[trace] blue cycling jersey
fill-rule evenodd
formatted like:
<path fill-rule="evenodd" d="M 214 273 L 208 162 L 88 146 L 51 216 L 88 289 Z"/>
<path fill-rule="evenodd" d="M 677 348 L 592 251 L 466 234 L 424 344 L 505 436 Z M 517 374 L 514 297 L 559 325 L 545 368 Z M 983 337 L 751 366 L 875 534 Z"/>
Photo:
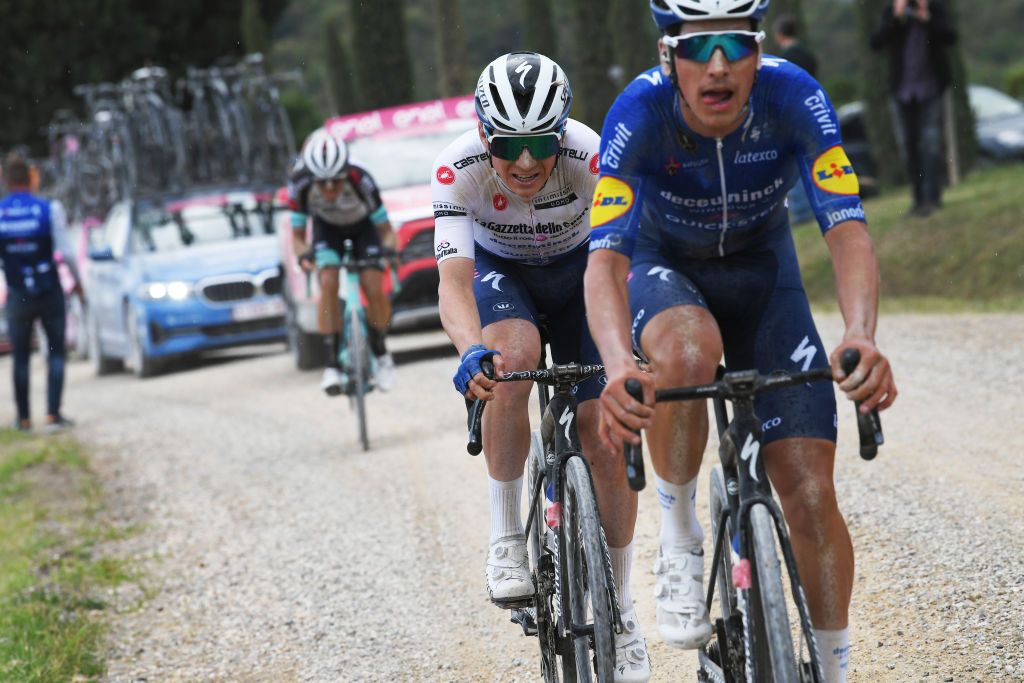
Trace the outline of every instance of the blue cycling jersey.
<path fill-rule="evenodd" d="M 592 206 L 590 250 L 608 248 L 630 256 L 637 246 L 683 254 L 692 259 L 721 257 L 762 245 L 789 226 L 784 202 L 788 190 L 801 177 L 823 234 L 843 221 L 865 219 L 856 175 L 844 151 L 836 113 L 820 85 L 801 69 L 781 59 L 765 56 L 750 96 L 748 112 L 742 126 L 722 139 L 706 138 L 694 132 L 684 120 L 677 88 L 656 68 L 639 75 L 615 101 L 605 121 L 600 146 L 600 177 Z"/>
<path fill-rule="evenodd" d="M 0 256 L 8 285 L 12 290 L 34 294 L 58 288 L 59 281 L 54 260 L 54 206 L 50 201 L 36 197 L 26 192 L 15 192 L 0 201 Z"/>

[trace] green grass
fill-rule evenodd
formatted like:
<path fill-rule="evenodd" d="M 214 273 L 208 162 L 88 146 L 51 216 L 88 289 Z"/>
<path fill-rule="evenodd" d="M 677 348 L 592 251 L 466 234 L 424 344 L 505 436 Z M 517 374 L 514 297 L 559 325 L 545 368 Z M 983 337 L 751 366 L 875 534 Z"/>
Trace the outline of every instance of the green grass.
<path fill-rule="evenodd" d="M 1024 311 L 1024 164 L 987 169 L 970 174 L 960 186 L 946 191 L 942 210 L 925 219 L 911 218 L 906 214 L 910 204 L 909 193 L 903 190 L 868 201 L 865 206 L 881 269 L 883 310 L 951 312 L 960 311 Z M 834 276 L 827 248 L 815 223 L 805 223 L 793 229 L 808 295 L 815 304 L 835 307 Z"/>
<path fill-rule="evenodd" d="M 100 650 L 104 629 L 103 611 L 108 607 L 105 598 L 109 589 L 134 578 L 124 561 L 99 553 L 99 544 L 119 534 L 98 520 L 102 502 L 99 488 L 78 445 L 70 440 L 32 437 L 8 430 L 0 430 L 0 680 L 23 683 L 96 680 L 105 672 Z"/>

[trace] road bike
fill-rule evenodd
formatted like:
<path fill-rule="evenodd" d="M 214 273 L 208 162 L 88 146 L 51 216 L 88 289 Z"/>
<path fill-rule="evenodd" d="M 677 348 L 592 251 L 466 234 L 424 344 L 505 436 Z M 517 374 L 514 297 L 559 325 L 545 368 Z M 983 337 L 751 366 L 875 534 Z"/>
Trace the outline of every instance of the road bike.
<path fill-rule="evenodd" d="M 656 401 L 713 399 L 720 441 L 719 454 L 721 463 L 712 469 L 710 499 L 714 552 L 706 602 L 709 615 L 717 592 L 720 614 L 714 621 L 711 641 L 698 652 L 698 681 L 705 683 L 820 683 L 824 680 L 805 595 L 798 576 L 796 562 L 781 509 L 773 497 L 762 459 L 763 435 L 761 420 L 754 413 L 754 397 L 762 393 L 815 381 L 833 380 L 830 367 L 801 372 L 763 375 L 754 370 L 719 373 L 719 379 L 711 384 L 657 390 Z M 862 414 L 857 406 L 862 458 L 873 459 L 883 438 L 877 412 Z M 631 485 L 643 479 L 641 447 L 627 444 L 626 453 Z M 845 372 L 851 373 L 859 362 L 859 352 L 847 348 L 840 360 Z M 639 382 L 630 379 L 626 388 L 638 400 L 643 400 Z M 789 579 L 789 594 L 787 598 L 779 556 L 780 550 Z M 789 607 L 795 608 L 799 623 L 791 629 Z M 733 416 L 728 418 L 725 401 L 732 402 Z"/>
<path fill-rule="evenodd" d="M 612 573 L 610 556 L 597 505 L 589 466 L 583 455 L 577 429 L 577 402 L 572 389 L 578 384 L 605 371 L 602 365 L 556 364 L 544 369 L 543 350 L 540 370 L 506 373 L 496 381 L 532 381 L 538 384 L 542 418 L 540 430 L 533 432 L 527 464 L 530 505 L 526 529 L 535 594 L 512 608 L 512 622 L 521 626 L 525 635 L 538 637 L 541 654 L 541 670 L 544 681 L 612 681 L 615 663 L 614 635 L 621 630 L 619 604 Z M 481 422 L 484 401 L 469 402 L 467 451 L 476 456 L 482 449 Z M 493 365 L 485 363 L 485 372 L 493 378 Z M 546 338 L 542 324 L 542 349 Z M 555 393 L 548 397 L 549 386 Z"/>

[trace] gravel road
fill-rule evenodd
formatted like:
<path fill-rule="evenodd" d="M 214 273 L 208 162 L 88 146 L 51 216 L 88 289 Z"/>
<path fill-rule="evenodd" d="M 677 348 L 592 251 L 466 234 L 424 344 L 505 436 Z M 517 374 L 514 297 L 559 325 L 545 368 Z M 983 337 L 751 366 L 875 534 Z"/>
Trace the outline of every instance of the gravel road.
<path fill-rule="evenodd" d="M 483 460 L 465 456 L 462 401 L 451 389 L 452 357 L 433 353 L 400 364 L 398 390 L 369 398 L 372 452 L 357 451 L 355 425 L 345 400 L 321 397 L 314 373 L 298 373 L 277 348 L 195 364 L 144 382 L 125 375 L 95 379 L 83 363 L 71 366 L 66 405 L 110 493 L 112 516 L 141 525 L 141 531 L 113 549 L 137 558 L 146 580 L 121 590 L 109 644 L 109 681 L 537 681 L 536 646 L 486 601 L 482 572 L 488 529 Z M 1024 419 L 1024 315 L 898 316 L 883 317 L 880 342 L 893 361 L 902 395 L 883 418 L 888 442 L 876 462 L 859 460 L 851 409 L 842 411 L 837 486 L 856 546 L 858 566 L 852 614 L 851 681 L 1024 681 Z M 642 494 L 633 587 L 642 623 L 649 629 L 655 681 L 694 680 L 695 656 L 661 645 L 656 635 L 651 567 L 656 549 L 658 507 L 650 489 Z M 838 341 L 842 322 L 833 314 L 818 319 L 827 344 Z M 707 529 L 707 469 L 715 458 L 709 450 L 699 490 Z M 438 334 L 402 339 L 401 344 L 438 343 Z M 43 379 L 37 368 L 33 392 L 40 394 Z M 0 375 L 9 377 L 9 359 L 2 359 Z"/>

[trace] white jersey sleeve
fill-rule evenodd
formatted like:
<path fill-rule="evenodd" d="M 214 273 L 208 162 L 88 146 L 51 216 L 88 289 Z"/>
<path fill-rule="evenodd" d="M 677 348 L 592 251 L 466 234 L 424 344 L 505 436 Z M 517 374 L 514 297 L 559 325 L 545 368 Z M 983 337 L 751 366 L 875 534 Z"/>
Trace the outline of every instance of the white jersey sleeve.
<path fill-rule="evenodd" d="M 458 138 L 438 155 L 433 167 L 434 171 L 431 181 L 431 191 L 435 223 L 434 240 L 435 256 L 438 263 L 448 259 L 457 257 L 475 259 L 474 222 L 470 212 L 470 202 L 463 195 L 467 184 L 457 184 L 453 156 L 457 156 L 478 135 L 475 128 Z"/>

